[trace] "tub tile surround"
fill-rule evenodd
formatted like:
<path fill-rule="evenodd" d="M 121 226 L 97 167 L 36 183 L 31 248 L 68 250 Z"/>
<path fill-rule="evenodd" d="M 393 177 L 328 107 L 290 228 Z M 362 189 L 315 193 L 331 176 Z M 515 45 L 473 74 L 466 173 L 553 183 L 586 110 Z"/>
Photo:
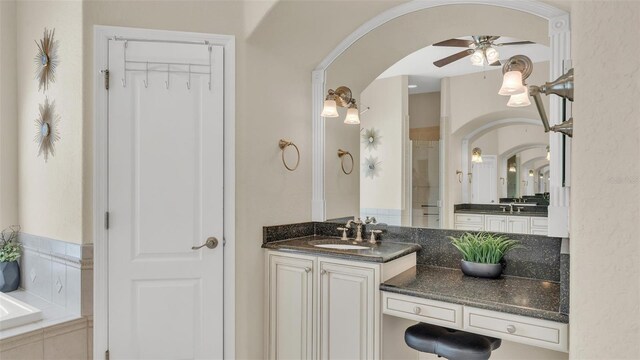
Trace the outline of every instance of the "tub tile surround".
<path fill-rule="evenodd" d="M 21 288 L 28 292 L 38 296 L 49 302 L 65 308 L 69 313 L 83 316 L 92 315 L 92 306 L 93 248 L 92 244 L 80 245 L 28 234 L 22 232 L 19 237 L 24 249 L 20 262 L 21 280 Z"/>
<path fill-rule="evenodd" d="M 14 359 L 90 359 L 92 354 L 91 341 L 93 326 L 93 244 L 80 245 L 28 234 L 22 233 L 18 236 L 24 250 L 20 260 L 21 282 L 21 289 L 8 294 L 43 311 L 43 319 L 38 322 L 0 331 L 0 358 Z"/>

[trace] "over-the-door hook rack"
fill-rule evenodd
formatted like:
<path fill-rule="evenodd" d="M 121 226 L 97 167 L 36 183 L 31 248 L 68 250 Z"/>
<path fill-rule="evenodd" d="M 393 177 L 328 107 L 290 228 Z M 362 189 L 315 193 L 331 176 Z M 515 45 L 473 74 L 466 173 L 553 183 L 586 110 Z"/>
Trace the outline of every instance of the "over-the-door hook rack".
<path fill-rule="evenodd" d="M 188 90 L 192 89 L 191 88 L 191 66 L 189 63 L 188 68 L 188 80 L 186 85 Z"/>
<path fill-rule="evenodd" d="M 145 88 L 148 88 L 149 80 L 148 76 L 149 72 L 149 64 L 147 60 L 146 65 L 146 67 L 145 80 L 143 81 Z"/>
<path fill-rule="evenodd" d="M 337 154 L 338 156 L 341 160 L 341 168 L 344 174 L 348 175 L 351 174 L 354 168 L 354 160 L 352 154 L 348 151 L 340 149 L 338 149 Z M 350 170 L 347 172 L 345 168 L 345 164 L 344 160 L 347 155 L 350 158 L 351 162 Z"/>
<path fill-rule="evenodd" d="M 281 155 L 282 161 L 284 165 L 287 170 L 292 171 L 296 170 L 299 164 L 300 160 L 300 153 L 298 148 L 297 145 L 290 141 L 282 139 L 279 140 L 279 145 L 278 145 L 281 150 L 282 154 Z M 297 154 L 297 158 L 295 166 L 291 167 L 286 163 L 285 156 L 285 149 L 290 146 L 293 146 L 295 149 Z"/>

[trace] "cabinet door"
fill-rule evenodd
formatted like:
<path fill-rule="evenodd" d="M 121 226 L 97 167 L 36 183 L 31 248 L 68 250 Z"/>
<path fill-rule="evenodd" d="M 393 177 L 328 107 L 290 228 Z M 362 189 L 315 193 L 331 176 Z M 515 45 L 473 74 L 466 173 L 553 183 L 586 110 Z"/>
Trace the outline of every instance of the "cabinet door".
<path fill-rule="evenodd" d="M 496 232 L 506 232 L 507 230 L 506 220 L 506 216 L 486 215 L 485 218 L 485 231 Z"/>
<path fill-rule="evenodd" d="M 270 255 L 269 264 L 269 352 L 269 359 L 313 359 L 313 277 L 314 261 L 309 259 L 275 255 Z"/>
<path fill-rule="evenodd" d="M 511 216 L 507 218 L 507 232 L 511 233 L 515 233 L 528 234 L 529 232 L 529 221 L 530 221 L 529 217 L 521 217 Z"/>
<path fill-rule="evenodd" d="M 380 357 L 375 350 L 375 306 L 376 290 L 374 269 L 332 263 L 320 261 L 320 349 L 320 359 L 341 359 L 360 360 L 374 359 Z"/>

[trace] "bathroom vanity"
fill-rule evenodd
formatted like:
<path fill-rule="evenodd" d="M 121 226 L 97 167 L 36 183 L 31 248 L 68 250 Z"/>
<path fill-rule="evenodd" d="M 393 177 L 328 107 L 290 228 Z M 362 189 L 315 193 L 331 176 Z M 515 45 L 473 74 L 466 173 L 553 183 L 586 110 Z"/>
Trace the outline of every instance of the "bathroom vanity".
<path fill-rule="evenodd" d="M 267 353 L 269 359 L 381 359 L 381 307 L 380 284 L 415 266 L 416 262 L 416 252 L 420 247 L 415 244 L 383 243 L 372 245 L 317 236 L 311 236 L 266 244 L 266 276 L 267 290 L 266 313 L 268 326 Z M 331 244 L 357 246 L 365 248 L 347 250 L 324 248 L 314 246 Z"/>
<path fill-rule="evenodd" d="M 454 227 L 456 230 L 500 232 L 526 234 L 541 235 L 547 236 L 548 232 L 548 214 L 545 206 L 537 206 L 529 204 L 519 203 L 511 203 L 507 204 L 491 205 L 467 204 L 459 204 L 455 205 L 454 214 Z"/>
<path fill-rule="evenodd" d="M 404 329 L 413 322 L 422 322 L 499 338 L 509 341 L 564 352 L 568 351 L 569 315 L 561 309 L 563 301 L 567 301 L 561 287 L 559 268 L 559 239 L 530 235 L 516 235 L 531 251 L 514 252 L 502 277 L 496 280 L 480 279 L 464 276 L 457 266 L 459 260 L 449 243 L 448 236 L 457 235 L 459 231 L 394 227 L 388 226 L 376 245 L 335 237 L 337 224 L 317 222 L 268 227 L 264 231 L 266 296 L 265 307 L 265 357 L 271 359 L 386 359 L 411 350 L 400 343 Z"/>

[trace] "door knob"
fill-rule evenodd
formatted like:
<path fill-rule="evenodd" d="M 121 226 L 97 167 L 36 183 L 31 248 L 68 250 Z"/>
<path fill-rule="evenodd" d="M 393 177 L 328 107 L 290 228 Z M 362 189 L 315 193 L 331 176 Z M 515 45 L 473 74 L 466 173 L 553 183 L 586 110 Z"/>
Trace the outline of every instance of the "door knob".
<path fill-rule="evenodd" d="M 203 244 L 199 246 L 194 246 L 193 245 L 192 250 L 197 250 L 201 248 L 206 246 L 207 248 L 212 249 L 216 248 L 218 244 L 218 239 L 215 237 L 209 237 L 204 244 Z"/>

